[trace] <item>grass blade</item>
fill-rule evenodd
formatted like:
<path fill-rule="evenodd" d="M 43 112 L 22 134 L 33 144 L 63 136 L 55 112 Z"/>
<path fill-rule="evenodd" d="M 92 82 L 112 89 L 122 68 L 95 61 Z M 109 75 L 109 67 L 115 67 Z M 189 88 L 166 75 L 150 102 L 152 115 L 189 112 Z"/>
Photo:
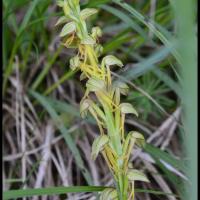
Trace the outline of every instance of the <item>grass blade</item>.
<path fill-rule="evenodd" d="M 181 89 L 178 83 L 176 82 L 169 76 L 158 68 L 155 68 L 153 71 L 154 74 L 161 80 L 169 87 L 180 97 L 181 97 Z"/>
<path fill-rule="evenodd" d="M 120 74 L 123 78 L 124 77 L 128 80 L 132 80 L 142 75 L 148 71 L 151 70 L 155 68 L 155 64 L 161 61 L 166 58 L 169 54 L 171 50 L 172 47 L 160 47 L 154 54 L 149 57 L 134 65 L 134 67 L 128 69 L 126 73 L 126 71 Z"/>
<path fill-rule="evenodd" d="M 186 170 L 186 167 L 183 161 L 176 159 L 172 156 L 166 152 L 163 151 L 158 148 L 153 146 L 154 145 L 146 144 L 144 150 L 145 151 L 151 155 L 155 158 L 157 159 L 161 159 L 170 164 L 177 169 L 184 171 Z"/>
<path fill-rule="evenodd" d="M 104 5 L 100 5 L 102 6 L 98 6 L 104 10 L 107 10 L 105 11 L 109 12 L 115 16 L 119 18 L 132 28 L 134 30 L 140 34 L 141 34 L 142 37 L 146 38 L 146 34 L 140 26 L 134 22 L 131 18 L 121 11 L 117 9 L 110 6 Z"/>
<path fill-rule="evenodd" d="M 36 92 L 31 90 L 30 93 L 34 98 L 36 98 L 47 111 L 48 112 L 55 123 L 55 124 L 60 131 L 63 135 L 64 139 L 65 139 L 66 143 L 74 156 L 76 162 L 78 166 L 86 180 L 88 184 L 92 184 L 92 180 L 90 175 L 84 164 L 79 151 L 75 144 L 73 139 L 72 139 L 71 135 L 67 134 L 67 130 L 56 111 L 54 109 L 48 101 L 48 99 Z"/>
<path fill-rule="evenodd" d="M 150 30 L 162 41 L 164 45 L 168 47 L 168 46 L 171 47 L 171 43 L 173 43 L 167 39 L 160 31 L 156 29 L 154 25 L 144 16 L 132 7 L 126 3 L 118 1 L 119 0 L 114 0 L 112 1 L 116 3 L 116 4 L 120 6 L 130 13 L 142 23 L 150 29 L 148 30 Z M 180 56 L 175 48 L 171 49 L 171 51 L 174 56 L 179 63 L 180 63 Z"/>
<path fill-rule="evenodd" d="M 53 56 L 49 61 L 46 66 L 45 66 L 40 74 L 34 82 L 31 87 L 31 89 L 35 90 L 40 84 L 43 80 L 51 67 L 56 60 L 59 55 L 59 54 L 63 47 L 61 47 L 63 46 L 59 47 Z"/>
<path fill-rule="evenodd" d="M 5 191 L 3 194 L 3 198 L 4 200 L 14 198 L 18 198 L 32 196 L 38 195 L 36 196 L 47 195 L 57 195 L 70 193 L 85 192 L 99 192 L 107 188 L 108 187 L 98 186 L 73 186 L 71 187 L 57 187 L 41 188 L 33 189 L 15 190 Z"/>
<path fill-rule="evenodd" d="M 85 192 L 100 192 L 109 187 L 97 186 L 72 186 L 70 187 L 56 187 L 42 188 L 32 189 L 16 190 L 12 190 L 3 192 L 3 199 L 5 200 L 13 198 L 18 198 L 34 196 L 49 195 L 57 195 L 70 193 Z M 139 189 L 136 188 L 135 191 L 139 193 L 147 193 L 159 195 L 171 195 L 176 196 L 176 195 L 155 190 Z"/>
<path fill-rule="evenodd" d="M 15 40 L 9 61 L 7 68 L 5 68 L 3 84 L 3 95 L 5 92 L 7 83 L 8 79 L 8 78 L 12 72 L 13 68 L 13 60 L 18 48 L 20 44 L 20 38 L 21 34 L 28 24 L 32 15 L 34 10 L 39 2 L 39 0 L 34 0 L 31 4 L 25 15 L 22 23 L 17 33 L 17 36 Z"/>

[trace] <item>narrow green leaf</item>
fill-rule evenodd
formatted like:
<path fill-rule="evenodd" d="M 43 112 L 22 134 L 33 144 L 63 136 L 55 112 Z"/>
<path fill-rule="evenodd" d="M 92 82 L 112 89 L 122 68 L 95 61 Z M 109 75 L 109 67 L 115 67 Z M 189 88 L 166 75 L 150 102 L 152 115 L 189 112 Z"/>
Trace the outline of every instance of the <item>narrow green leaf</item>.
<path fill-rule="evenodd" d="M 126 80 L 132 80 L 138 77 L 155 68 L 157 63 L 158 63 L 164 59 L 168 56 L 171 50 L 171 48 L 169 47 L 160 47 L 159 49 L 152 53 L 149 57 L 142 60 L 141 61 L 141 62 L 135 64 L 134 67 L 129 67 L 128 71 L 126 71 L 120 74 Z"/>
<path fill-rule="evenodd" d="M 177 169 L 184 171 L 186 170 L 186 167 L 183 161 L 184 160 L 179 160 L 175 158 L 171 155 L 168 153 L 163 151 L 158 148 L 153 146 L 153 145 L 147 143 L 145 146 L 144 151 L 145 151 L 151 155 L 155 158 L 159 160 L 160 159 L 161 159 L 168 163 Z"/>
<path fill-rule="evenodd" d="M 6 200 L 16 198 L 29 197 L 33 196 L 52 195 L 57 195 L 70 193 L 89 192 L 100 192 L 106 189 L 110 188 L 111 187 L 97 186 L 72 186 L 70 187 L 52 187 L 46 188 L 30 189 L 14 190 L 4 191 L 3 194 L 3 199 Z M 177 195 L 170 193 L 163 192 L 161 191 L 145 189 L 137 189 L 136 187 L 135 191 L 139 193 L 148 193 L 158 195 L 162 195 L 166 196 L 170 195 L 179 197 Z"/>
<path fill-rule="evenodd" d="M 35 196 L 50 195 L 48 196 L 54 195 L 65 194 L 69 193 L 90 192 L 99 192 L 109 187 L 97 186 L 72 186 L 70 187 L 53 187 L 45 188 L 31 189 L 13 190 L 3 192 L 3 199 L 5 200 L 15 198 L 28 197 Z"/>
<path fill-rule="evenodd" d="M 145 16 L 144 16 L 135 9 L 128 4 L 124 2 L 121 2 L 117 0 L 111 0 L 115 3 L 123 8 L 130 13 L 136 18 L 150 29 L 163 43 L 165 46 L 170 47 L 172 46 L 172 42 L 169 40 L 158 30 L 156 28 L 149 20 L 147 21 Z M 180 56 L 175 48 L 172 48 L 171 51 L 172 53 L 179 63 L 180 63 Z"/>
<path fill-rule="evenodd" d="M 27 11 L 24 17 L 23 16 L 23 20 L 19 29 L 18 35 L 22 33 L 21 32 L 25 29 L 28 24 L 33 13 L 37 5 L 40 1 L 41 0 L 35 0 L 31 2 L 30 6 Z"/>
<path fill-rule="evenodd" d="M 176 82 L 169 76 L 158 68 L 156 68 L 152 70 L 155 75 L 160 79 L 169 87 L 180 97 L 181 97 L 181 89 L 177 82 Z"/>
<path fill-rule="evenodd" d="M 79 168 L 83 174 L 88 184 L 92 184 L 92 180 L 90 175 L 87 169 L 84 165 L 84 163 L 82 159 L 79 151 L 74 141 L 71 136 L 72 135 L 66 134 L 67 130 L 63 123 L 59 117 L 59 116 L 51 105 L 51 104 L 48 103 L 48 99 L 36 92 L 31 90 L 30 93 L 32 96 L 36 98 L 47 111 L 50 115 L 55 123 L 55 124 L 60 131 L 63 135 L 66 142 L 66 143 L 71 151 Z M 59 122 L 61 123 L 58 123 Z"/>
<path fill-rule="evenodd" d="M 108 12 L 109 12 L 118 18 L 119 18 L 123 21 L 130 27 L 135 31 L 139 33 L 143 38 L 147 38 L 147 35 L 146 34 L 140 26 L 136 23 L 127 15 L 123 12 L 118 9 L 115 8 L 110 6 L 104 5 L 100 5 L 99 7 Z"/>
<path fill-rule="evenodd" d="M 44 67 L 43 69 L 34 82 L 32 83 L 31 88 L 31 89 L 35 90 L 41 83 L 45 77 L 51 67 L 56 60 L 63 47 L 62 46 L 58 48 L 52 57 Z"/>

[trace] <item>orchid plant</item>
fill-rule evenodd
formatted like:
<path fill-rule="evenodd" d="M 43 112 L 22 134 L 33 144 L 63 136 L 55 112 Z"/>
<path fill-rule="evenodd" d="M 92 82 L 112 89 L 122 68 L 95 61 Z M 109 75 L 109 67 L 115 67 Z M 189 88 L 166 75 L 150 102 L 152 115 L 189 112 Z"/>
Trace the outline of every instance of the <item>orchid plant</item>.
<path fill-rule="evenodd" d="M 124 128 L 125 118 L 127 114 L 132 114 L 138 116 L 138 114 L 134 107 L 129 103 L 120 103 L 120 95 L 127 95 L 129 90 L 128 85 L 120 81 L 113 81 L 111 74 L 111 70 L 112 66 L 123 67 L 123 63 L 118 58 L 113 55 L 108 55 L 100 59 L 104 48 L 99 43 L 99 39 L 102 35 L 101 27 L 93 27 L 90 32 L 87 28 L 86 20 L 91 16 L 97 13 L 97 10 L 93 8 L 88 8 L 80 10 L 79 0 L 63 0 L 58 2 L 58 6 L 63 7 L 64 15 L 59 18 L 56 25 L 64 24 L 60 34 L 64 46 L 68 48 L 77 48 L 77 54 L 70 59 L 70 68 L 73 70 L 81 70 L 80 80 L 86 80 L 86 88 L 85 93 L 80 103 L 80 113 L 83 118 L 89 113 L 94 117 L 99 128 L 100 135 L 93 141 L 91 156 L 94 161 L 101 152 L 107 164 L 114 179 L 115 187 L 105 189 L 101 194 L 100 199 L 103 200 L 116 199 L 121 200 L 134 199 L 134 181 L 143 181 L 148 182 L 147 177 L 141 172 L 133 168 L 131 163 L 129 161 L 133 147 L 136 145 L 142 147 L 146 144 L 143 135 L 136 131 L 126 132 Z"/>

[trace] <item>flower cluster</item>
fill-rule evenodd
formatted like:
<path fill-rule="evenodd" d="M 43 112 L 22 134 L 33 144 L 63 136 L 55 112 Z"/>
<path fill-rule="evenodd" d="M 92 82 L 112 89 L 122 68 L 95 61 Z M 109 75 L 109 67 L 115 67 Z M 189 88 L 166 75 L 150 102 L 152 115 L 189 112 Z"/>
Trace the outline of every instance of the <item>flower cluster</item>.
<path fill-rule="evenodd" d="M 135 131 L 125 133 L 124 126 L 125 118 L 126 114 L 132 114 L 138 116 L 137 112 L 131 104 L 127 103 L 120 103 L 120 95 L 127 95 L 129 90 L 128 85 L 120 81 L 114 82 L 112 81 L 111 70 L 112 66 L 123 67 L 123 63 L 116 57 L 112 55 L 108 55 L 102 58 L 100 63 L 99 58 L 102 55 L 103 49 L 99 43 L 99 39 L 102 35 L 102 30 L 98 27 L 93 27 L 89 33 L 86 24 L 86 20 L 91 16 L 97 13 L 97 10 L 93 8 L 87 8 L 80 11 L 79 0 L 66 0 L 62 1 L 58 1 L 58 5 L 63 8 L 64 16 L 60 17 L 57 22 L 56 25 L 64 24 L 59 37 L 62 37 L 63 45 L 69 48 L 77 48 L 77 55 L 70 59 L 70 68 L 73 70 L 80 70 L 81 72 L 80 80 L 87 79 L 85 94 L 80 103 L 80 112 L 82 117 L 86 117 L 88 112 L 94 117 L 98 125 L 101 134 L 93 141 L 91 157 L 95 160 L 99 153 L 103 153 L 102 154 L 115 180 L 116 185 L 116 189 L 111 188 L 103 191 L 101 195 L 101 200 L 116 199 L 123 200 L 134 199 L 134 181 L 148 181 L 145 175 L 141 172 L 132 168 L 129 162 L 130 155 L 134 145 L 142 147 L 144 144 L 144 139 L 143 135 Z M 95 99 L 92 95 L 90 94 L 95 94 Z"/>

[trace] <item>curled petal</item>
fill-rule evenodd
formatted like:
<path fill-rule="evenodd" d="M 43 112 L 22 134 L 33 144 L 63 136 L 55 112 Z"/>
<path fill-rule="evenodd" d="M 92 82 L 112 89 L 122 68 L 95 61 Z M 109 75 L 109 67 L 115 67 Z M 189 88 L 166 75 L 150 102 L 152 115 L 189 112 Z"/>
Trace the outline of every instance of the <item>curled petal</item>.
<path fill-rule="evenodd" d="M 102 194 L 101 192 L 100 200 L 113 200 L 117 199 L 118 194 L 117 196 L 117 190 L 113 188 L 108 188 L 104 190 L 103 190 Z"/>
<path fill-rule="evenodd" d="M 102 61 L 102 64 L 105 64 L 107 66 L 116 65 L 120 67 L 124 66 L 123 65 L 123 64 L 119 59 L 112 55 L 107 55 L 109 56 L 105 56 Z"/>
<path fill-rule="evenodd" d="M 139 171 L 140 170 L 133 169 L 129 169 L 127 175 L 127 176 L 130 182 L 131 181 L 138 181 L 149 182 L 149 181 L 145 174 Z"/>
<path fill-rule="evenodd" d="M 81 101 L 80 104 L 80 114 L 82 118 L 85 118 L 87 115 L 87 113 L 89 109 L 92 104 L 92 101 L 88 99 L 85 99 Z"/>
<path fill-rule="evenodd" d="M 129 88 L 127 84 L 123 82 L 119 81 L 118 81 L 114 83 L 114 88 L 117 89 L 118 88 L 121 94 L 126 95 L 128 94 Z"/>
<path fill-rule="evenodd" d="M 138 116 L 138 114 L 136 110 L 134 108 L 130 103 L 122 103 L 120 104 L 121 112 L 124 114 L 136 114 L 134 115 Z"/>

